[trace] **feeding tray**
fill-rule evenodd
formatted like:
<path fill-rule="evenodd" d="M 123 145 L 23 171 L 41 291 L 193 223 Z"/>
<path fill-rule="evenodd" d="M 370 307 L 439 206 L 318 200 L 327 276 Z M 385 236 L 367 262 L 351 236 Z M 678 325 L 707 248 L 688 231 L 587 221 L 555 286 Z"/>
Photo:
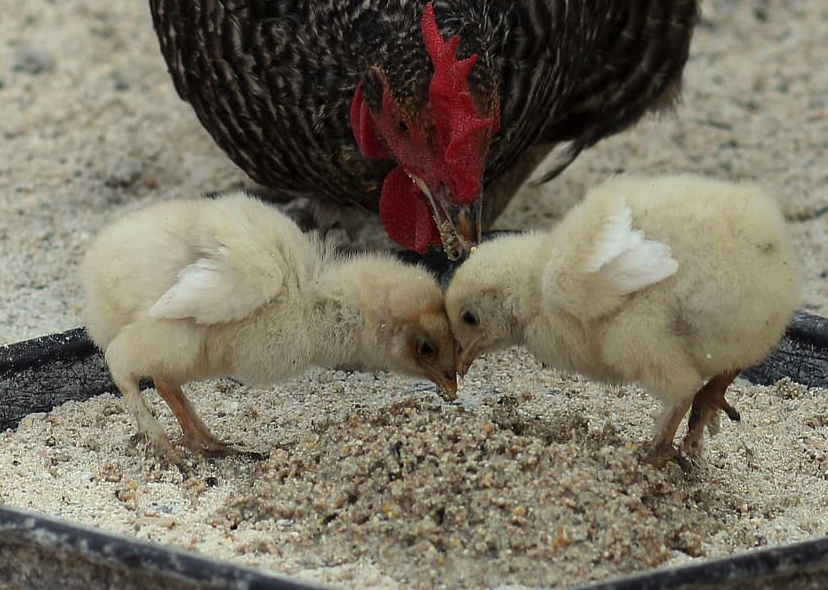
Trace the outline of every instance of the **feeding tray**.
<path fill-rule="evenodd" d="M 227 588 L 273 590 L 315 590 L 319 587 L 280 575 L 56 519 L 41 514 L 0 506 L 0 585 L 9 584 L 14 588 L 31 589 L 165 588 L 170 590 Z M 115 390 L 102 356 L 81 327 L 69 331 L 0 347 L 0 430 L 16 427 L 22 418 L 33 412 L 45 412 L 69 400 L 84 400 L 104 392 Z M 828 587 L 828 537 L 811 541 L 765 549 L 719 559 L 704 560 L 682 567 L 664 569 L 580 587 L 584 590 L 678 590 L 804 589 Z M 742 376 L 757 384 L 771 384 L 785 377 L 810 387 L 828 387 L 828 319 L 797 311 L 779 348 L 766 361 L 743 372 Z"/>
<path fill-rule="evenodd" d="M 242 590 L 325 590 L 321 587 L 255 568 L 242 566 L 169 547 L 123 536 L 13 508 L 0 507 L 0 583 L 11 584 L 14 588 L 38 590 L 60 588 L 66 590 L 144 590 L 151 588 L 178 590 L 235 589 Z M 581 590 L 816 590 L 828 587 L 828 538 L 754 551 L 724 558 L 707 560 L 680 567 L 668 568 L 570 589 Z"/>

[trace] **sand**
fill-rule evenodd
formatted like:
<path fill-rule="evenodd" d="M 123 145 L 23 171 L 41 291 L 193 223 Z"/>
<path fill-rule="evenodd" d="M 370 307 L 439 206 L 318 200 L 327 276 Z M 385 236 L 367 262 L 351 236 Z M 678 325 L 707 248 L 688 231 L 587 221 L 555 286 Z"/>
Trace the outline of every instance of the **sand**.
<path fill-rule="evenodd" d="M 729 397 L 742 414 L 741 424 L 725 423 L 690 473 L 673 464 L 657 471 L 642 463 L 658 403 L 636 387 L 609 387 L 544 369 L 524 352 L 514 349 L 475 362 L 456 404 L 442 404 L 428 384 L 394 376 L 317 370 L 268 390 L 250 389 L 225 380 L 193 385 L 191 397 L 202 417 L 219 436 L 270 455 L 264 462 L 237 458 L 194 461 L 188 473 L 162 467 L 129 441 L 134 425 L 116 393 L 27 417 L 18 428 L 0 434 L 0 502 L 309 579 L 352 588 L 563 586 L 828 534 L 828 410 L 828 392 L 786 383 L 760 388 L 737 380 Z M 158 52 L 145 0 L 89 0 L 0 2 L 0 345 L 67 329 L 81 323 L 77 264 L 91 238 L 109 220 L 155 201 L 246 185 L 248 181 L 212 143 L 187 105 L 178 100 Z M 682 104 L 674 114 L 649 121 L 586 152 L 556 182 L 524 189 L 497 224 L 504 228 L 548 227 L 591 186 L 617 171 L 705 173 L 722 179 L 759 181 L 780 199 L 806 270 L 802 309 L 828 315 L 828 161 L 828 73 L 823 58 L 828 31 L 828 6 L 821 0 L 783 1 L 709 0 L 693 43 Z M 155 394 L 146 397 L 171 435 L 177 435 L 173 418 Z M 378 241 L 368 228 L 365 243 Z"/>

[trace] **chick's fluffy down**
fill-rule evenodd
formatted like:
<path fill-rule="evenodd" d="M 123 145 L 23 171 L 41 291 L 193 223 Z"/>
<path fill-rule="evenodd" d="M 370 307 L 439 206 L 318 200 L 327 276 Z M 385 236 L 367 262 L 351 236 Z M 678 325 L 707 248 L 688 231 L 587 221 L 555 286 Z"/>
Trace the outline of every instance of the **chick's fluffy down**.
<path fill-rule="evenodd" d="M 743 369 L 763 359 L 779 341 L 799 299 L 800 281 L 797 259 L 782 216 L 774 200 L 755 186 L 734 184 L 687 175 L 650 179 L 622 176 L 606 182 L 588 195 L 588 204 L 599 208 L 617 195 L 624 195 L 632 211 L 632 227 L 640 230 L 647 239 L 666 245 L 677 266 L 675 274 L 635 293 L 607 326 L 604 355 L 611 363 L 615 355 L 629 362 L 628 343 L 641 343 L 651 355 L 670 348 L 661 347 L 676 344 L 692 357 L 692 363 L 701 376 L 709 377 L 726 370 Z M 555 233 L 559 239 L 566 239 L 566 229 L 577 231 L 578 227 L 570 226 Z"/>
<path fill-rule="evenodd" d="M 456 393 L 454 346 L 439 286 L 424 268 L 406 265 L 389 255 L 336 256 L 313 236 L 303 234 L 291 220 L 276 209 L 240 192 L 219 198 L 162 203 L 124 217 L 105 229 L 90 249 L 82 265 L 88 332 L 104 353 L 112 377 L 135 416 L 138 428 L 165 457 L 177 455 L 162 428 L 150 413 L 138 390 L 141 377 L 153 378 L 157 392 L 164 398 L 184 431 L 184 443 L 195 450 L 216 453 L 229 452 L 229 447 L 215 439 L 196 414 L 180 387 L 191 380 L 231 375 L 250 385 L 266 385 L 300 374 L 314 365 L 330 368 L 346 366 L 370 370 L 391 370 L 434 381 L 448 397 Z"/>
<path fill-rule="evenodd" d="M 783 218 L 773 200 L 754 186 L 733 184 L 687 175 L 652 178 L 618 176 L 595 188 L 551 231 L 503 237 L 482 244 L 455 274 L 445 298 L 452 329 L 462 352 L 458 360 L 462 370 L 479 353 L 511 344 L 524 344 L 544 363 L 607 381 L 642 382 L 664 401 L 685 399 L 696 391 L 701 380 L 728 371 L 743 369 L 764 358 L 779 341 L 798 301 L 800 280 L 797 260 Z"/>
<path fill-rule="evenodd" d="M 105 228 L 89 250 L 81 268 L 81 278 L 86 298 L 86 328 L 95 342 L 104 350 L 121 328 L 144 316 L 175 318 L 191 317 L 203 324 L 238 320 L 265 303 L 279 291 L 284 278 L 282 269 L 290 269 L 305 279 L 313 275 L 320 260 L 318 245 L 304 236 L 296 225 L 268 205 L 240 193 L 209 202 L 202 200 L 180 200 L 164 203 L 126 215 Z M 221 252 L 232 248 L 233 256 L 226 259 L 226 267 L 216 269 L 215 276 L 221 278 L 221 284 L 186 279 L 192 277 L 207 264 L 223 264 Z M 181 285 L 188 287 L 189 296 L 180 289 Z M 269 249 L 262 251 L 262 244 L 270 244 Z M 200 277 L 209 277 L 209 273 L 201 272 Z"/>

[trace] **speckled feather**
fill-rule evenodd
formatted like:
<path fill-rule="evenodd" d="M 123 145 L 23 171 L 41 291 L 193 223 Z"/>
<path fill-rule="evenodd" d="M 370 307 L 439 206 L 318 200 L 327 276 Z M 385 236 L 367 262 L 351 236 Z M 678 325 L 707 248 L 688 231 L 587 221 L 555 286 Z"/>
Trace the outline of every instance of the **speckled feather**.
<path fill-rule="evenodd" d="M 304 196 L 376 211 L 384 178 L 395 163 L 361 155 L 350 125 L 349 110 L 357 86 L 371 67 L 383 72 L 402 108 L 414 110 L 424 103 L 433 68 L 423 45 L 420 24 L 425 0 L 149 0 L 161 48 L 180 96 L 191 104 L 202 123 L 223 150 L 256 181 L 282 194 Z M 484 225 L 493 222 L 543 155 L 564 143 L 563 157 L 545 179 L 555 176 L 584 148 L 635 123 L 645 112 L 670 105 L 678 94 L 681 76 L 698 11 L 697 0 L 434 0 L 435 14 L 443 35 L 460 34 L 459 58 L 480 54 L 468 80 L 478 105 L 500 101 L 501 127 L 493 136 L 484 177 Z"/>

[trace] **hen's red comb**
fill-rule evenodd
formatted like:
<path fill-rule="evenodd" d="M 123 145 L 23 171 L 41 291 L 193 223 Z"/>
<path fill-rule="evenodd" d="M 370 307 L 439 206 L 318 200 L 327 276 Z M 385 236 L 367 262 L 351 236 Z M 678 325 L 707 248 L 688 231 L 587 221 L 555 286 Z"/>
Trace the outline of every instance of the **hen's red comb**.
<path fill-rule="evenodd" d="M 430 1 L 424 9 L 421 25 L 425 47 L 434 65 L 434 72 L 429 88 L 429 97 L 434 111 L 435 129 L 440 146 L 444 149 L 443 158 L 449 173 L 451 191 L 459 203 L 468 203 L 477 198 L 480 190 L 480 181 L 485 165 L 485 158 L 490 134 L 498 128 L 499 121 L 481 116 L 472 98 L 468 82 L 468 76 L 478 59 L 478 55 L 474 54 L 463 60 L 456 60 L 456 51 L 459 41 L 458 34 L 447 41 L 442 37 L 436 22 L 433 5 Z"/>
<path fill-rule="evenodd" d="M 421 24 L 425 47 L 434 65 L 435 71 L 432 86 L 437 81 L 440 90 L 454 90 L 455 94 L 464 90 L 469 91 L 466 79 L 478 57 L 476 54 L 464 60 L 456 60 L 456 49 L 459 42 L 459 36 L 455 35 L 448 42 L 444 40 L 437 25 L 432 2 L 428 2 L 425 7 L 422 18 Z"/>

